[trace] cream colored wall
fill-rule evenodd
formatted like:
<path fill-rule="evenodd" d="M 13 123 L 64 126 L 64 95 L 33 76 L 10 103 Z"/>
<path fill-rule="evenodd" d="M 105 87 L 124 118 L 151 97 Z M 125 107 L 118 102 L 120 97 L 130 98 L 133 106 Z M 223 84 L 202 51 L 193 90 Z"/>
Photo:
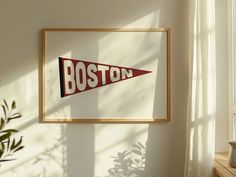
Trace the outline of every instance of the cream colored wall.
<path fill-rule="evenodd" d="M 87 0 L 19 0 L 1 0 L 0 7 L 0 99 L 16 100 L 19 111 L 23 114 L 23 118 L 13 125 L 19 129 L 24 137 L 25 149 L 17 154 L 18 160 L 4 164 L 0 167 L 0 177 L 34 177 L 38 176 L 51 177 L 95 177 L 108 175 L 107 170 L 114 165 L 110 156 L 131 148 L 133 143 L 140 142 L 147 143 L 146 164 L 144 177 L 183 177 L 185 148 L 185 128 L 188 80 L 187 75 L 186 39 L 187 35 L 186 30 L 187 7 L 185 0 L 127 0 L 101 0 L 97 1 Z M 38 123 L 38 70 L 39 46 L 40 42 L 39 31 L 46 27 L 77 27 L 170 27 L 172 32 L 172 119 L 170 123 L 154 125 L 81 125 L 58 125 L 53 124 L 47 125 Z"/>

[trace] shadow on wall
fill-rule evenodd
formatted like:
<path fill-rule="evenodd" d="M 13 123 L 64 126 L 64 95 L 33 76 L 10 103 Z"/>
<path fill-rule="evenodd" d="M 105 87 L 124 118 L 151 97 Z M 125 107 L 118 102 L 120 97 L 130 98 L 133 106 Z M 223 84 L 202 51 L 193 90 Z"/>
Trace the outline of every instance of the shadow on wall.
<path fill-rule="evenodd" d="M 107 171 L 109 175 L 103 177 L 143 177 L 145 168 L 146 148 L 143 144 L 139 142 L 140 143 L 133 144 L 133 146 L 132 150 L 127 150 L 122 152 L 118 152 L 116 156 L 112 156 L 114 164 L 114 167 L 109 169 L 108 171 Z"/>

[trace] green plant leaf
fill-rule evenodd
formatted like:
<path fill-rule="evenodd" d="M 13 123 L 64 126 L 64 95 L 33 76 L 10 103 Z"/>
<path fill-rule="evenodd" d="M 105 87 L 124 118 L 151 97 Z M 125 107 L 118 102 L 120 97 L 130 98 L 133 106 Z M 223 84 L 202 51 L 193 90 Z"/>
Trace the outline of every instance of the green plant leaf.
<path fill-rule="evenodd" d="M 19 131 L 14 129 L 9 129 L 7 130 L 1 131 L 1 133 L 15 133 Z"/>
<path fill-rule="evenodd" d="M 3 120 L 5 119 L 1 118 L 0 127 L 0 129 L 1 131 L 4 126 L 5 121 Z"/>
<path fill-rule="evenodd" d="M 5 151 L 5 147 L 4 143 L 1 143 L 0 158 L 1 158 Z"/>
<path fill-rule="evenodd" d="M 16 119 L 22 117 L 20 113 L 16 113 L 14 114 L 10 117 L 8 118 L 7 123 L 14 119 Z"/>
<path fill-rule="evenodd" d="M 7 148 L 9 151 L 10 145 L 10 138 L 8 138 L 7 143 Z"/>
<path fill-rule="evenodd" d="M 5 151 L 0 150 L 0 158 L 1 158 L 4 152 Z"/>
<path fill-rule="evenodd" d="M 1 142 L 10 137 L 12 135 L 10 133 L 6 133 L 5 135 L 0 136 L 0 142 Z"/>
<path fill-rule="evenodd" d="M 4 162 L 16 160 L 17 159 L 2 159 L 4 160 L 0 160 L 0 162 Z"/>
<path fill-rule="evenodd" d="M 5 147 L 4 143 L 1 143 L 2 151 L 5 151 Z"/>
<path fill-rule="evenodd" d="M 19 116 L 20 115 L 21 117 L 21 114 L 19 113 L 15 113 L 10 116 L 12 117 Z"/>
<path fill-rule="evenodd" d="M 9 109 L 8 105 L 5 99 L 3 100 L 5 105 L 7 109 L 8 111 Z"/>
<path fill-rule="evenodd" d="M 12 152 L 16 152 L 24 148 L 24 146 L 21 146 L 19 147 Z"/>
<path fill-rule="evenodd" d="M 20 146 L 22 142 L 22 137 L 23 139 L 22 135 L 20 139 L 13 147 L 13 149 L 14 149 Z"/>
<path fill-rule="evenodd" d="M 12 143 L 10 147 L 11 152 L 15 147 L 15 138 L 14 138 Z"/>
<path fill-rule="evenodd" d="M 11 105 L 12 109 L 14 109 L 16 108 L 16 102 L 14 100 L 12 103 L 12 107 Z"/>
<path fill-rule="evenodd" d="M 2 105 L 2 106 L 4 113 L 5 119 L 7 117 L 6 110 L 6 109 L 4 105 Z"/>

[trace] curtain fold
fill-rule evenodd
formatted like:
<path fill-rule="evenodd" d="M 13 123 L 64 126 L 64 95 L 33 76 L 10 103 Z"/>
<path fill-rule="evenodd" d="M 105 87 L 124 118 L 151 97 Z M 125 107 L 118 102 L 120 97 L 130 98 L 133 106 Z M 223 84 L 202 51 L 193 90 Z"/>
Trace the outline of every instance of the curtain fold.
<path fill-rule="evenodd" d="M 213 173 L 213 168 L 215 144 L 215 129 L 216 87 L 215 52 L 215 0 L 193 0 L 189 2 L 189 61 L 190 64 L 189 69 L 189 95 L 188 102 L 186 147 L 185 172 L 185 177 L 211 177 Z"/>

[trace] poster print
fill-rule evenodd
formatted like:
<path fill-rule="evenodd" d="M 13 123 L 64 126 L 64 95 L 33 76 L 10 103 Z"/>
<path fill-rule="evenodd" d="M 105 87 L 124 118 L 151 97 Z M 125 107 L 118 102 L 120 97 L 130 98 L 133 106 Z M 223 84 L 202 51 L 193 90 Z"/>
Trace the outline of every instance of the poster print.
<path fill-rule="evenodd" d="M 47 123 L 149 123 L 164 122 L 170 120 L 170 30 L 165 28 L 127 28 L 123 29 L 42 29 L 42 57 L 40 61 L 40 89 L 39 111 L 40 122 Z"/>

